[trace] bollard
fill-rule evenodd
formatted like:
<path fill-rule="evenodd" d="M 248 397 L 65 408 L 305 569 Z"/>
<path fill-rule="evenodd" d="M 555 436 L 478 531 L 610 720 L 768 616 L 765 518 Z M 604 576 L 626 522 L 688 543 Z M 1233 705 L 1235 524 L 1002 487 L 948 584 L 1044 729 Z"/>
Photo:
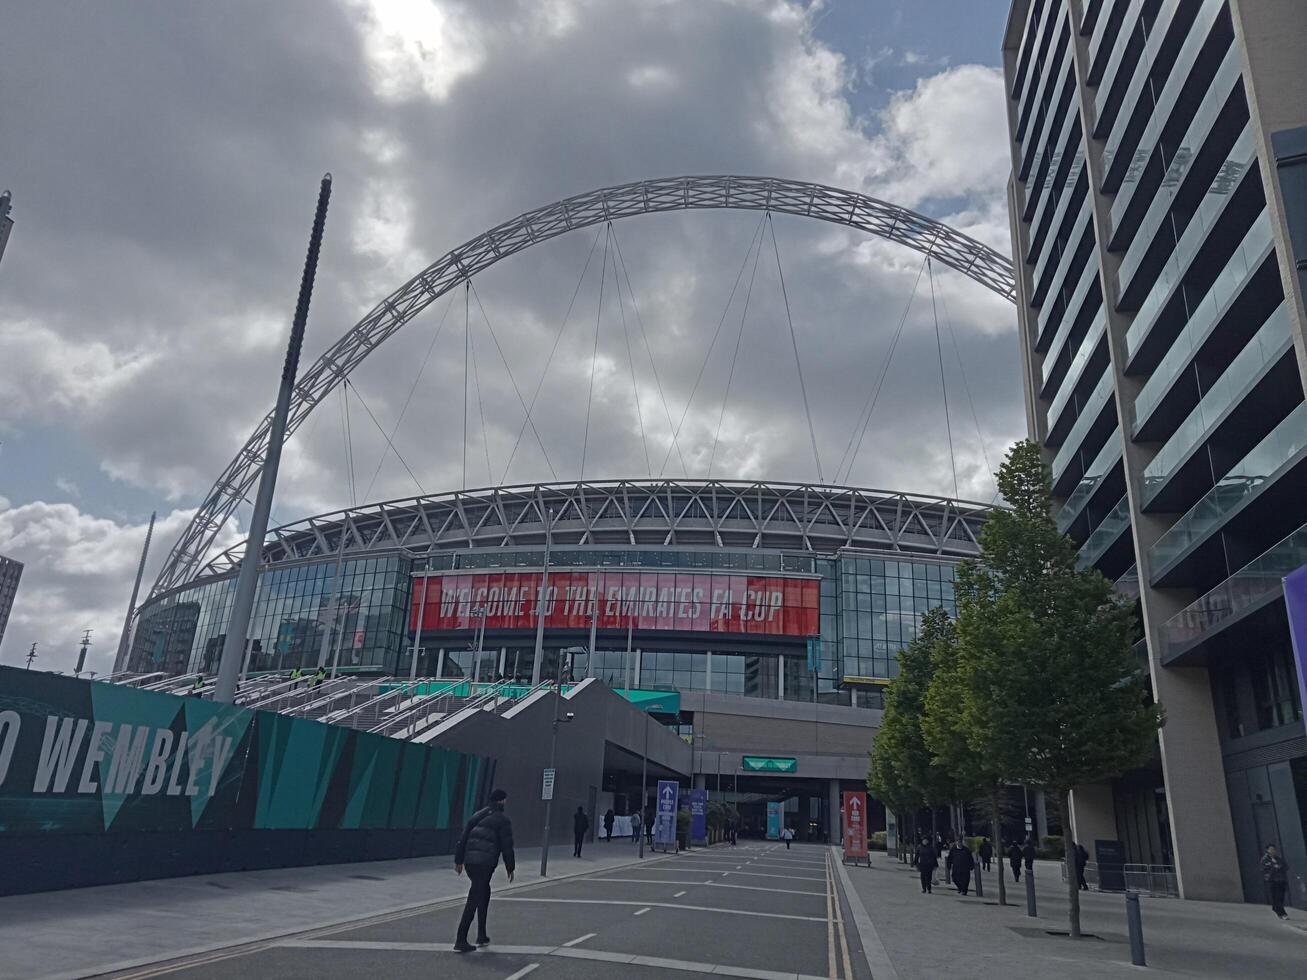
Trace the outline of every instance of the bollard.
<path fill-rule="evenodd" d="M 984 896 L 982 877 L 982 870 L 978 861 L 975 868 L 975 893 L 978 898 L 983 898 Z"/>
<path fill-rule="evenodd" d="M 1033 868 L 1027 868 L 1025 871 L 1025 884 L 1026 890 L 1027 912 L 1028 917 L 1037 917 Z"/>
<path fill-rule="evenodd" d="M 1125 894 L 1127 922 L 1132 964 L 1138 966 L 1146 966 L 1145 951 L 1142 930 L 1141 911 L 1138 892 L 1128 890 Z"/>

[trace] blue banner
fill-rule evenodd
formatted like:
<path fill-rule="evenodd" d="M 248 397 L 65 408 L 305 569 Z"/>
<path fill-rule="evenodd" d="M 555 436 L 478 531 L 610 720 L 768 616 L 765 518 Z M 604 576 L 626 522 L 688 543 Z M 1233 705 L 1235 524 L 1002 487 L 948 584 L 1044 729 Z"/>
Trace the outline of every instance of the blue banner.
<path fill-rule="evenodd" d="M 654 838 L 655 843 L 674 845 L 676 841 L 677 810 L 679 798 L 679 783 L 672 780 L 659 780 L 657 790 L 657 806 L 655 819 Z"/>
<path fill-rule="evenodd" d="M 1307 709 L 1307 566 L 1303 566 L 1284 578 L 1283 585 L 1300 690 L 1301 704 Z"/>
<path fill-rule="evenodd" d="M 783 813 L 783 804 L 779 802 L 767 802 L 767 820 L 766 835 L 768 839 L 775 840 L 779 839 L 782 827 Z"/>
<path fill-rule="evenodd" d="M 706 789 L 691 789 L 690 795 L 691 831 L 690 835 L 692 840 L 701 841 L 707 841 L 707 802 L 708 794 Z"/>
<path fill-rule="evenodd" d="M 807 667 L 809 672 L 814 673 L 820 672 L 822 665 L 822 660 L 821 641 L 820 637 L 810 637 L 807 641 Z"/>

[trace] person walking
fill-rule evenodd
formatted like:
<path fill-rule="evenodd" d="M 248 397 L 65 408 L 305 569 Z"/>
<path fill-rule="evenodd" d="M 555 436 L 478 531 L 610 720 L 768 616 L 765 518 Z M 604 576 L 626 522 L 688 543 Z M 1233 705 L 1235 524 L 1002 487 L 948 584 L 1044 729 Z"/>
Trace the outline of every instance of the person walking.
<path fill-rule="evenodd" d="M 1267 885 L 1271 907 L 1277 916 L 1284 921 L 1288 917 L 1284 907 L 1284 902 L 1288 880 L 1288 864 L 1274 845 L 1268 845 L 1261 861 L 1261 867 L 1263 878 Z"/>
<path fill-rule="evenodd" d="M 1007 854 L 1014 882 L 1020 882 L 1020 870 L 1022 858 L 1022 853 L 1021 849 L 1014 840 L 1009 847 Z"/>
<path fill-rule="evenodd" d="M 646 840 L 646 845 L 651 848 L 653 844 L 654 824 L 654 815 L 651 808 L 647 808 L 644 812 L 643 819 L 643 823 Z"/>
<path fill-rule="evenodd" d="M 515 858 L 511 821 L 504 811 L 507 795 L 503 788 L 491 791 L 489 805 L 477 811 L 468 822 L 455 850 L 454 860 L 456 873 L 462 875 L 466 869 L 470 884 L 468 896 L 459 925 L 453 950 L 460 953 L 472 952 L 490 942 L 487 927 L 488 908 L 491 896 L 491 877 L 502 856 L 508 880 L 514 880 Z M 474 915 L 478 923 L 478 933 L 475 946 L 468 943 L 467 934 Z"/>
<path fill-rule="evenodd" d="M 955 843 L 951 853 L 950 860 L 952 872 L 952 880 L 959 894 L 967 896 L 969 892 L 971 874 L 974 867 L 974 858 L 970 850 L 960 840 Z"/>
<path fill-rule="evenodd" d="M 1033 836 L 1027 838 L 1025 844 L 1021 850 L 1024 863 L 1024 869 L 1028 875 L 1032 873 L 1034 869 L 1034 862 L 1037 855 L 1037 851 Z"/>
<path fill-rule="evenodd" d="M 979 848 L 979 854 L 982 870 L 988 872 L 991 868 L 991 862 L 994 851 L 993 845 L 987 837 L 982 839 L 982 842 Z"/>
<path fill-rule="evenodd" d="M 953 871 L 952 864 L 956 848 L 955 842 L 950 839 L 944 846 L 945 876 L 946 880 L 952 880 Z"/>
<path fill-rule="evenodd" d="M 781 833 L 782 840 L 784 840 L 787 851 L 790 850 L 792 840 L 794 839 L 795 833 L 793 829 L 789 827 L 785 827 Z"/>
<path fill-rule="evenodd" d="M 933 844 L 929 839 L 923 837 L 915 852 L 915 860 L 919 873 L 922 893 L 932 894 L 933 875 L 938 863 L 938 857 Z"/>
<path fill-rule="evenodd" d="M 604 813 L 603 822 L 605 830 L 605 838 L 611 842 L 613 828 L 615 820 L 615 812 L 611 807 Z"/>
<path fill-rule="evenodd" d="M 584 811 L 583 807 L 578 805 L 574 817 L 574 857 L 580 858 L 582 855 L 582 848 L 585 834 L 589 827 L 590 823 L 588 817 Z"/>
<path fill-rule="evenodd" d="M 641 834 L 642 824 L 642 818 L 639 810 L 634 810 L 631 815 L 631 822 L 632 830 L 631 839 L 633 843 L 638 843 Z"/>
<path fill-rule="evenodd" d="M 1089 890 L 1085 875 L 1085 871 L 1089 856 L 1087 851 L 1079 842 L 1073 842 L 1074 854 L 1074 858 L 1079 890 Z"/>

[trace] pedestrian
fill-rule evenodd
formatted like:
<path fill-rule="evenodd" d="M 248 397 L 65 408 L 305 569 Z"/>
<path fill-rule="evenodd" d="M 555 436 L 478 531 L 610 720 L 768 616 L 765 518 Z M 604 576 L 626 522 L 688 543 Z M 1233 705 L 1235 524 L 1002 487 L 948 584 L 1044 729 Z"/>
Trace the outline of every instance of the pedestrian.
<path fill-rule="evenodd" d="M 511 821 L 504 811 L 507 795 L 503 788 L 491 791 L 489 805 L 474 813 L 457 844 L 454 857 L 456 874 L 462 875 L 465 870 L 471 883 L 453 949 L 460 953 L 471 952 L 490 943 L 487 927 L 488 908 L 491 896 L 491 877 L 502 856 L 508 880 L 513 881 L 515 864 Z M 475 946 L 468 944 L 467 933 L 475 914 L 478 924 L 478 933 Z"/>
<path fill-rule="evenodd" d="M 643 823 L 647 846 L 652 847 L 653 843 L 654 825 L 654 815 L 651 807 L 644 810 Z"/>
<path fill-rule="evenodd" d="M 316 672 L 312 687 L 318 687 L 326 680 L 326 671 L 325 666 L 319 666 Z"/>
<path fill-rule="evenodd" d="M 781 831 L 781 838 L 784 840 L 787 851 L 790 850 L 792 840 L 794 839 L 795 833 L 793 829 L 787 826 Z"/>
<path fill-rule="evenodd" d="M 1007 853 L 1012 875 L 1015 883 L 1020 881 L 1020 869 L 1022 857 L 1022 853 L 1021 849 L 1014 840 L 1010 846 Z"/>
<path fill-rule="evenodd" d="M 610 807 L 604 814 L 603 820 L 605 831 L 605 838 L 611 842 L 613 828 L 615 820 L 615 811 Z"/>
<path fill-rule="evenodd" d="M 969 891 L 971 874 L 974 867 L 974 858 L 970 850 L 960 840 L 955 843 L 951 852 L 950 861 L 952 871 L 951 878 L 959 894 L 967 896 Z"/>
<path fill-rule="evenodd" d="M 1087 851 L 1079 842 L 1073 842 L 1075 864 L 1079 890 L 1089 890 L 1085 875 L 1085 871 L 1089 856 Z"/>
<path fill-rule="evenodd" d="M 1034 869 L 1034 864 L 1037 854 L 1037 850 L 1035 845 L 1033 836 L 1027 838 L 1024 846 L 1021 850 L 1024 863 L 1024 867 L 1027 874 L 1031 874 Z"/>
<path fill-rule="evenodd" d="M 946 880 L 952 880 L 952 863 L 956 847 L 954 842 L 951 839 L 944 844 L 945 876 Z"/>
<path fill-rule="evenodd" d="M 634 810 L 631 815 L 632 832 L 631 837 L 632 842 L 638 843 L 641 834 L 642 824 L 642 818 L 639 810 Z"/>
<path fill-rule="evenodd" d="M 582 847 L 585 834 L 589 827 L 590 823 L 588 817 L 584 811 L 583 807 L 578 805 L 574 817 L 574 857 L 580 858 L 582 855 Z"/>
<path fill-rule="evenodd" d="M 1270 903 L 1275 914 L 1283 921 L 1288 918 L 1284 905 L 1288 879 L 1288 864 L 1274 845 L 1268 845 L 1261 861 L 1262 874 L 1268 889 Z"/>
<path fill-rule="evenodd" d="M 938 865 L 938 858 L 933 843 L 927 838 L 923 838 L 916 849 L 914 857 L 919 873 L 922 893 L 932 894 L 933 875 L 935 869 Z"/>
<path fill-rule="evenodd" d="M 979 848 L 979 855 L 981 862 L 982 871 L 990 871 L 990 866 L 994 851 L 993 845 L 987 837 L 984 837 Z"/>

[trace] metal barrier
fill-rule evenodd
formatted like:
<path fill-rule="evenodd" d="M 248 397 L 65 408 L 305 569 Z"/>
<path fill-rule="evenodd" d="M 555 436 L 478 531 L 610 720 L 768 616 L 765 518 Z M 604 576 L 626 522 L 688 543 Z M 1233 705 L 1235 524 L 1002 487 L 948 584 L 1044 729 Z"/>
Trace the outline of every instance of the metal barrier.
<path fill-rule="evenodd" d="M 1124 887 L 1108 889 L 1112 892 L 1136 891 L 1154 897 L 1179 897 L 1178 880 L 1174 866 L 1164 865 L 1126 864 L 1121 867 Z M 1086 862 L 1085 871 L 1085 879 L 1091 890 L 1104 891 L 1101 884 L 1098 862 Z M 1067 880 L 1068 870 L 1066 861 L 1061 863 L 1063 883 Z"/>

